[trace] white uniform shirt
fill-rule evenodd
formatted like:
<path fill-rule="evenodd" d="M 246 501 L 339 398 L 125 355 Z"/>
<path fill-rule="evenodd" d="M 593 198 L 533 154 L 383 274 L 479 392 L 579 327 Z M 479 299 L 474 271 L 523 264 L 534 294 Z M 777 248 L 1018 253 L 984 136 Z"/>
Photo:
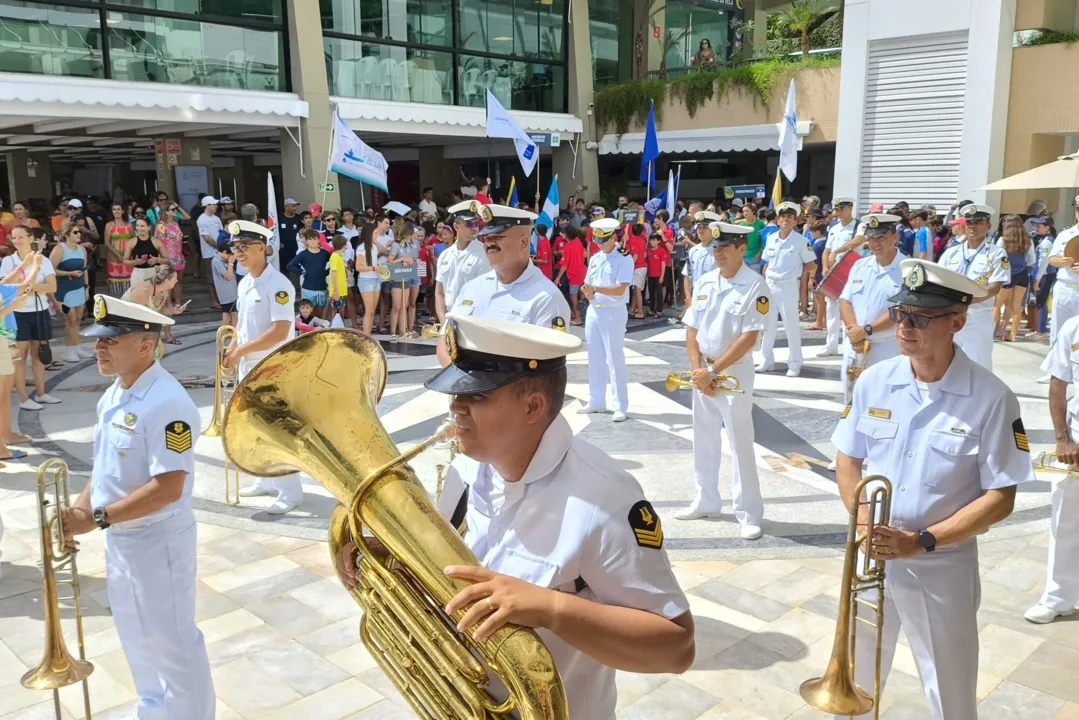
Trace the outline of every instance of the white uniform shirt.
<path fill-rule="evenodd" d="M 518 482 L 504 482 L 491 467 L 460 454 L 450 466 L 439 507 L 450 518 L 464 490 L 468 487 L 465 542 L 486 568 L 544 587 L 574 593 L 579 578 L 586 585 L 577 594 L 585 600 L 648 611 L 672 620 L 688 612 L 689 605 L 678 584 L 662 545 L 660 521 L 634 478 L 607 455 L 573 434 L 568 422 L 560 414 L 547 429 L 523 477 Z M 564 683 L 572 716 L 584 720 L 613 720 L 616 702 L 615 670 L 602 665 L 547 630 L 537 632 L 550 651 Z M 661 538 L 654 545 L 656 530 Z"/>
<path fill-rule="evenodd" d="M 867 368 L 854 387 L 854 393 L 830 441 L 848 457 L 865 459 L 862 477 L 881 473 L 893 483 L 891 518 L 893 526 L 906 531 L 918 531 L 945 520 L 985 492 L 1035 480 L 1017 397 L 997 376 L 971 360 L 956 346 L 954 359 L 940 381 L 929 386 L 927 399 L 915 380 L 908 356 L 898 356 Z"/>
<path fill-rule="evenodd" d="M 1065 248 L 1070 240 L 1079 235 L 1079 226 L 1072 226 L 1061 232 L 1056 238 L 1049 253 L 1049 257 L 1063 257 Z M 1070 265 L 1057 268 L 1057 282 L 1062 282 L 1070 286 L 1079 286 L 1079 274 L 1072 270 Z"/>
<path fill-rule="evenodd" d="M 698 330 L 697 340 L 701 353 L 708 358 L 717 359 L 744 333 L 754 331 L 764 331 L 770 296 L 766 283 L 760 275 L 743 265 L 733 278 L 724 278 L 718 269 L 708 273 L 697 283 L 694 300 L 683 319 L 685 326 Z M 730 367 L 752 366 L 752 350 Z"/>
<path fill-rule="evenodd" d="M 595 288 L 611 288 L 623 284 L 631 284 L 634 268 L 634 262 L 632 256 L 620 254 L 617 247 L 608 254 L 601 251 L 594 253 L 589 260 L 585 284 Z M 629 290 L 628 286 L 622 296 L 614 296 L 595 293 L 590 302 L 596 309 L 628 304 Z"/>
<path fill-rule="evenodd" d="M 1035 279 L 1039 284 L 1046 274 L 1049 266 L 1048 260 L 1055 241 L 1049 236 L 1045 236 L 1038 244 L 1038 258 Z"/>
<path fill-rule="evenodd" d="M 207 235 L 216 246 L 219 236 L 223 229 L 222 220 L 216 215 L 210 215 L 203 213 L 197 217 L 196 223 L 199 234 L 198 242 L 202 259 L 211 259 L 216 256 L 216 250 L 209 247 L 203 237 Z"/>
<path fill-rule="evenodd" d="M 285 341 L 295 336 L 294 288 L 289 280 L 277 270 L 268 266 L 257 279 L 248 273 L 238 284 L 236 309 L 238 314 L 237 333 L 237 343 L 241 345 L 257 338 L 270 329 L 273 323 L 279 321 L 288 321 L 290 329 Z M 254 364 L 271 353 L 277 346 L 266 350 L 249 354 L 243 358 L 245 364 Z"/>
<path fill-rule="evenodd" d="M 829 228 L 825 245 L 825 249 L 834 254 L 830 261 L 834 264 L 838 262 L 848 251 L 835 255 L 836 251 L 848 243 L 854 236 L 858 223 L 857 219 L 853 219 L 845 226 L 837 222 Z"/>
<path fill-rule="evenodd" d="M 763 261 L 767 263 L 767 279 L 772 280 L 784 280 L 801 278 L 805 264 L 816 263 L 816 257 L 808 238 L 793 229 L 785 238 L 780 238 L 780 232 L 773 233 L 769 238 L 762 257 Z"/>
<path fill-rule="evenodd" d="M 32 293 L 21 300 L 14 300 L 15 306 L 14 312 L 19 313 L 40 311 L 49 309 L 48 296 L 44 293 Z M 16 252 L 0 260 L 0 278 L 14 273 L 22 261 Z M 42 257 L 35 284 L 44 284 L 49 275 L 55 275 L 55 270 L 53 265 L 47 257 Z M 19 273 L 18 281 L 20 282 L 25 279 L 25 271 Z"/>
<path fill-rule="evenodd" d="M 1064 322 L 1057 334 L 1055 341 L 1041 367 L 1042 371 L 1062 381 L 1072 384 L 1079 383 L 1079 316 L 1073 316 Z M 1067 419 L 1073 441 L 1079 441 L 1079 393 L 1073 386 L 1067 405 Z"/>
<path fill-rule="evenodd" d="M 688 249 L 686 262 L 683 268 L 682 275 L 691 279 L 691 290 L 695 295 L 697 284 L 704 275 L 716 269 L 713 246 L 711 242 L 707 246 L 695 245 Z"/>
<path fill-rule="evenodd" d="M 502 284 L 493 270 L 469 282 L 460 290 L 455 303 L 449 310 L 454 314 L 506 320 L 547 327 L 565 328 L 569 322 L 570 312 L 569 305 L 559 289 L 530 261 L 525 271 L 514 281 L 506 286 Z"/>
<path fill-rule="evenodd" d="M 884 313 L 891 305 L 888 299 L 898 293 L 902 285 L 902 273 L 898 264 L 907 257 L 898 250 L 891 264 L 882 267 L 873 255 L 858 260 L 851 269 L 848 279 L 839 299 L 851 303 L 855 316 L 856 324 L 863 326 L 872 323 Z M 890 342 L 896 340 L 895 326 L 869 336 L 870 342 Z M 850 342 L 844 337 L 844 343 Z"/>
<path fill-rule="evenodd" d="M 200 432 L 200 417 L 196 406 L 186 391 L 172 375 L 156 362 L 125 390 L 117 379 L 98 401 L 94 437 L 94 460 L 91 481 L 91 507 L 100 508 L 125 498 L 157 476 L 168 472 L 183 471 L 186 475 L 183 492 L 179 500 L 148 517 L 168 516 L 189 505 L 194 473 L 194 444 Z"/>
<path fill-rule="evenodd" d="M 964 275 L 980 284 L 984 287 L 991 283 L 1009 283 L 1011 278 L 1007 253 L 1000 247 L 985 239 L 976 250 L 970 250 L 965 241 L 945 250 L 938 261 L 941 266 Z M 991 313 L 994 303 L 987 301 L 969 306 L 968 314 Z M 987 274 L 987 279 L 980 279 Z"/>
<path fill-rule="evenodd" d="M 490 268 L 482 242 L 473 238 L 464 250 L 460 249 L 457 242 L 445 248 L 438 258 L 436 268 L 437 282 L 443 285 L 446 309 L 450 310 L 455 306 L 458 294 L 468 282 L 489 272 Z"/>

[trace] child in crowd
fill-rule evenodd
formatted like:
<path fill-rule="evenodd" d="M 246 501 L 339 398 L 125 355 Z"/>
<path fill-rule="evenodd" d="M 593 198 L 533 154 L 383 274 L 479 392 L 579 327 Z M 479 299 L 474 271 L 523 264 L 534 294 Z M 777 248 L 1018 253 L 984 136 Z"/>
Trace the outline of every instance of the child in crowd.
<path fill-rule="evenodd" d="M 550 281 L 553 277 L 553 270 L 551 244 L 548 238 L 548 227 L 544 224 L 538 224 L 536 227 L 536 247 L 534 255 L 533 262 Z"/>
<path fill-rule="evenodd" d="M 298 313 L 295 319 L 295 327 L 298 333 L 303 333 L 310 332 L 318 328 L 331 326 L 329 322 L 316 316 L 314 312 L 314 306 L 310 300 L 302 299 L 298 304 Z"/>
<path fill-rule="evenodd" d="M 340 313 L 348 315 L 353 327 L 356 327 L 356 318 L 347 312 L 348 302 L 348 289 L 345 258 L 345 249 L 348 244 L 348 239 L 340 234 L 335 234 L 332 241 L 333 251 L 329 260 L 329 271 L 327 281 L 329 300 L 328 316 L 331 320 L 334 315 Z"/>
<path fill-rule="evenodd" d="M 816 257 L 816 267 L 815 274 L 810 283 L 810 288 L 813 292 L 819 287 L 823 277 L 823 254 L 827 240 L 826 223 L 819 223 L 810 230 L 810 241 Z M 825 330 L 826 311 L 825 298 L 820 293 L 812 292 L 815 315 L 814 323 L 807 328 L 813 330 Z"/>
<path fill-rule="evenodd" d="M 327 302 L 326 270 L 331 255 L 320 246 L 321 233 L 313 228 L 304 228 L 300 233 L 305 249 L 299 252 L 288 265 L 287 269 L 290 273 L 301 276 L 301 294 L 303 299 L 310 300 L 318 313 L 324 314 Z"/>
<path fill-rule="evenodd" d="M 648 249 L 646 253 L 647 275 L 647 291 L 650 303 L 650 316 L 656 318 L 661 317 L 663 308 L 663 279 L 670 262 L 670 256 L 667 249 L 663 232 L 655 232 L 650 235 Z"/>
<path fill-rule="evenodd" d="M 571 323 L 576 326 L 584 325 L 580 316 L 578 295 L 587 273 L 587 267 L 585 262 L 584 247 L 581 241 L 581 234 L 567 224 L 559 233 L 564 240 L 558 275 L 554 282 L 557 286 L 564 274 L 568 280 L 570 297 L 570 305 L 572 316 Z"/>
<path fill-rule="evenodd" d="M 216 295 L 221 306 L 222 324 L 235 327 L 237 323 L 236 303 L 237 299 L 237 281 L 235 269 L 235 257 L 227 240 L 218 240 L 218 252 L 211 262 L 211 268 Z"/>

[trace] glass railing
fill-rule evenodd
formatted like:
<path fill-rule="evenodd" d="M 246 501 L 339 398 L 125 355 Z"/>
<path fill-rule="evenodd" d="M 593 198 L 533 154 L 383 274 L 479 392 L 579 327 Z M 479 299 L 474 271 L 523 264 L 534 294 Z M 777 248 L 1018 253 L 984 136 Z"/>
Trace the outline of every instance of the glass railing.
<path fill-rule="evenodd" d="M 99 78 L 105 77 L 99 14 L 94 10 L 26 2 L 0 4 L 0 71 L 22 73 Z"/>
<path fill-rule="evenodd" d="M 437 104 L 453 104 L 453 53 L 335 38 L 324 38 L 327 75 L 331 94 L 351 98 Z"/>
<path fill-rule="evenodd" d="M 506 108 L 520 110 L 551 112 L 564 112 L 564 90 L 565 76 L 563 66 L 523 61 L 513 61 L 466 55 L 458 55 L 458 71 L 460 95 L 459 104 L 477 107 L 485 107 L 487 89 Z"/>

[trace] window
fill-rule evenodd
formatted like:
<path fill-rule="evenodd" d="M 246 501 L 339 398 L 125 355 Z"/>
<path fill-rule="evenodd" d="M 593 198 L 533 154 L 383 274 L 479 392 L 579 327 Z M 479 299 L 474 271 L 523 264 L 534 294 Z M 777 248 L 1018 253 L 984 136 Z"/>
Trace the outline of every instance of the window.
<path fill-rule="evenodd" d="M 458 68 L 461 105 L 485 107 L 488 89 L 505 108 L 551 112 L 564 112 L 565 100 L 564 68 L 560 65 L 504 60 L 479 56 L 459 55 Z"/>
<path fill-rule="evenodd" d="M 596 89 L 629 79 L 632 66 L 632 53 L 632 26 L 624 27 L 632 17 L 623 18 L 621 12 L 621 2 L 617 0 L 589 0 L 589 21 L 593 82 Z M 625 37 L 625 42 L 619 42 Z"/>
<path fill-rule="evenodd" d="M 563 35 L 565 6 L 563 0 L 459 0 L 459 47 L 463 49 L 498 54 L 541 58 L 563 61 Z"/>
<path fill-rule="evenodd" d="M 435 45 L 447 47 L 452 44 L 452 13 L 451 0 L 320 0 L 320 10 L 323 29 L 340 33 L 421 45 Z"/>
<path fill-rule="evenodd" d="M 128 6 L 135 10 L 157 11 L 195 15 L 214 18 L 232 18 L 251 21 L 281 24 L 283 20 L 283 12 L 282 7 L 284 0 L 107 0 L 111 4 Z"/>
<path fill-rule="evenodd" d="M 707 40 L 719 62 L 724 63 L 729 59 L 728 36 L 730 20 L 733 16 L 734 8 L 730 3 L 700 0 L 693 2 L 685 0 L 672 0 L 666 4 L 665 13 L 664 28 L 676 33 L 685 33 L 680 42 L 668 51 L 666 61 L 668 68 L 683 68 L 692 66 L 693 60 L 700 48 L 702 41 Z"/>
<path fill-rule="evenodd" d="M 355 98 L 419 102 L 435 104 L 451 104 L 453 96 L 453 57 L 451 53 L 336 38 L 324 38 L 327 72 L 331 94 Z"/>
<path fill-rule="evenodd" d="M 98 12 L 94 10 L 27 2 L 7 2 L 0 6 L 0 71 L 68 76 L 100 78 L 105 77 L 102 43 Z"/>

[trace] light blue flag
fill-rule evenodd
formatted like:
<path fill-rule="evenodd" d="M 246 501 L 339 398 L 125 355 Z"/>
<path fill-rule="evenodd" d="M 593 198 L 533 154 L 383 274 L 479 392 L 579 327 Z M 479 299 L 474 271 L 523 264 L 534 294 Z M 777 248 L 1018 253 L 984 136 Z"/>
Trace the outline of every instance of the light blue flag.
<path fill-rule="evenodd" d="M 342 119 L 335 108 L 333 129 L 330 171 L 364 183 L 388 193 L 387 180 L 388 165 L 383 155 L 372 149 L 361 140 Z"/>
<path fill-rule="evenodd" d="M 521 165 L 526 177 L 530 177 L 539 158 L 539 151 L 538 147 L 491 92 L 487 90 L 486 137 L 507 138 L 513 140 Z"/>
<path fill-rule="evenodd" d="M 548 228 L 547 237 L 551 238 L 554 230 L 555 220 L 559 214 L 559 198 L 557 182 L 558 177 L 556 174 L 551 183 L 550 189 L 541 211 L 536 221 L 535 225 L 544 224 Z"/>

